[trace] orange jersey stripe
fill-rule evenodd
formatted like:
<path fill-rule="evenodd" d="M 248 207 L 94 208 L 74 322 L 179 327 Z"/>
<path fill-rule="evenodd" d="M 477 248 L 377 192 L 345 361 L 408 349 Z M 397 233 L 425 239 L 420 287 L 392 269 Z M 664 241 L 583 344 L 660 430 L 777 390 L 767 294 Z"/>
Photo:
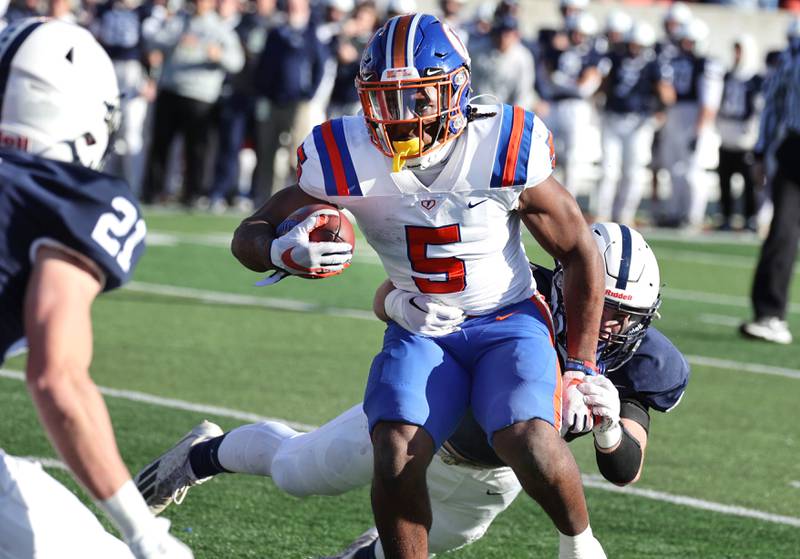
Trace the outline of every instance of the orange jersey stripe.
<path fill-rule="evenodd" d="M 549 131 L 548 138 L 547 142 L 549 147 L 550 153 L 549 152 L 552 169 L 555 169 L 556 163 L 556 157 L 555 153 L 553 140 L 553 136 L 551 131 Z"/>
<path fill-rule="evenodd" d="M 323 137 L 333 169 L 336 185 L 337 195 L 342 196 L 349 196 L 349 190 L 342 161 L 341 155 L 333 134 L 331 121 L 327 121 L 321 125 L 321 129 Z"/>
<path fill-rule="evenodd" d="M 524 124 L 524 111 L 521 107 L 515 106 L 513 112 L 512 128 L 502 177 L 502 186 L 508 186 L 513 185 L 521 141 Z"/>
<path fill-rule="evenodd" d="M 406 38 L 410 24 L 413 18 L 413 15 L 405 15 L 407 16 L 402 16 L 395 26 L 393 46 L 393 67 L 396 68 L 408 66 L 408 62 L 406 60 Z"/>

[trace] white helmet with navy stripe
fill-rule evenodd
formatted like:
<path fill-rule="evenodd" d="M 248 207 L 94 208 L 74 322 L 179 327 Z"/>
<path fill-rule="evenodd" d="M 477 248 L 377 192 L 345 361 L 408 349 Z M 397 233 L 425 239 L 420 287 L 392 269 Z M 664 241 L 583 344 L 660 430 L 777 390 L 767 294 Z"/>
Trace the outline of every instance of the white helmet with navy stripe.
<path fill-rule="evenodd" d="M 661 302 L 660 293 L 661 284 L 659 266 L 654 253 L 640 233 L 625 225 L 614 223 L 599 223 L 592 226 L 593 236 L 603 258 L 605 283 L 605 304 L 628 317 L 620 333 L 608 334 L 601 334 L 601 339 L 599 360 L 603 362 L 608 370 L 613 370 L 629 359 L 640 343 L 651 321 L 656 315 Z"/>
<path fill-rule="evenodd" d="M 13 23 L 0 33 L 0 146 L 21 149 L 44 157 L 98 168 L 102 163 L 111 135 L 118 122 L 119 92 L 115 73 L 110 58 L 87 30 L 72 24 L 43 18 L 30 18 Z"/>

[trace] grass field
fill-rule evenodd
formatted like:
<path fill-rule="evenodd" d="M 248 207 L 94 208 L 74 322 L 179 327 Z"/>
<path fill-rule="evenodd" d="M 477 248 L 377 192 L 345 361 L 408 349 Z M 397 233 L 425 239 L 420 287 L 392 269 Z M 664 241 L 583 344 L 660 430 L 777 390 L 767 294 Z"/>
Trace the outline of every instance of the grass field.
<path fill-rule="evenodd" d="M 375 256 L 361 239 L 353 266 L 344 275 L 321 282 L 290 279 L 270 288 L 252 287 L 258 277 L 241 268 L 226 248 L 238 218 L 156 213 L 148 217 L 150 244 L 131 287 L 103 297 L 94 305 L 95 349 L 93 376 L 99 385 L 128 392 L 106 398 L 124 458 L 133 473 L 205 417 L 232 429 L 249 413 L 313 425 L 325 422 L 361 399 L 369 364 L 381 341 L 382 326 L 369 312 L 373 290 L 385 275 Z M 750 313 L 747 295 L 758 248 L 755 243 L 650 239 L 661 265 L 665 299 L 657 326 L 689 357 L 693 374 L 682 404 L 668 415 L 654 414 L 644 474 L 633 492 L 619 493 L 599 482 L 589 440 L 572 444 L 585 478 L 593 527 L 612 558 L 781 558 L 800 557 L 800 435 L 796 420 L 800 390 L 800 344 L 784 347 L 741 340 L 734 326 Z M 269 479 L 246 476 L 222 476 L 191 492 L 184 505 L 168 509 L 174 532 L 191 545 L 197 558 L 300 558 L 331 554 L 372 524 L 367 489 L 340 497 L 299 500 L 280 494 Z M 520 498 L 479 543 L 449 555 L 455 558 L 498 558 L 555 557 L 557 538 L 548 520 L 532 502 Z M 8 361 L 0 379 L 0 443 L 9 454 L 56 457 L 40 428 L 18 372 L 25 368 L 22 357 Z M 141 394 L 224 408 L 215 414 L 178 408 L 174 402 L 149 403 L 141 400 Z M 800 334 L 800 282 L 793 282 L 790 326 Z M 528 254 L 536 261 L 548 263 L 531 242 Z M 76 488 L 66 472 L 50 469 L 55 476 Z"/>

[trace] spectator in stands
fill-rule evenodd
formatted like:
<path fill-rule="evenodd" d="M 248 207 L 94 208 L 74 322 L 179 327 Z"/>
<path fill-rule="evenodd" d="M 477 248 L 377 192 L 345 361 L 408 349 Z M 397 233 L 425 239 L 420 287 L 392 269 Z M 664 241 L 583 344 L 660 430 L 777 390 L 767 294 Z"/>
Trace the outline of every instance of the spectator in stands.
<path fill-rule="evenodd" d="M 709 34 L 708 26 L 699 19 L 693 19 L 678 30 L 679 52 L 670 62 L 673 83 L 677 98 L 676 103 L 667 110 L 660 146 L 660 161 L 669 170 L 673 196 L 665 202 L 660 220 L 661 226 L 700 228 L 704 222 L 709 186 L 705 174 L 703 162 L 700 157 L 704 152 L 704 143 L 713 140 L 712 132 L 721 97 L 723 72 L 721 66 L 714 60 L 704 56 L 704 46 Z"/>
<path fill-rule="evenodd" d="M 214 126 L 214 111 L 226 73 L 240 71 L 245 61 L 239 41 L 234 32 L 225 25 L 216 11 L 214 0 L 193 0 L 187 11 L 181 11 L 154 36 L 154 46 L 163 57 L 158 93 L 155 103 L 152 140 L 142 198 L 145 203 L 152 203 L 159 200 L 165 192 L 165 175 L 169 150 L 176 133 L 182 133 L 185 147 L 185 180 L 180 203 L 191 207 L 203 192 L 204 174 L 208 152 L 209 135 Z"/>
<path fill-rule="evenodd" d="M 730 230 L 733 211 L 733 202 L 731 190 L 731 178 L 737 173 L 742 177 L 744 185 L 743 198 L 743 215 L 745 219 L 745 228 L 751 231 L 757 231 L 756 214 L 756 179 L 753 172 L 755 160 L 753 151 L 758 133 L 758 124 L 762 98 L 763 77 L 758 73 L 760 59 L 755 41 L 751 35 L 742 35 L 733 43 L 734 61 L 732 68 L 725 73 L 722 99 L 717 117 L 717 126 L 721 139 L 718 170 L 720 185 L 720 200 L 722 219 L 719 230 Z"/>
<path fill-rule="evenodd" d="M 40 7 L 40 0 L 13 0 L 10 4 L 5 15 L 5 19 L 9 25 L 10 24 L 20 19 L 44 15 Z"/>
<path fill-rule="evenodd" d="M 375 5 L 371 2 L 361 2 L 355 9 L 351 19 L 344 24 L 341 32 L 336 40 L 336 48 L 337 68 L 327 116 L 333 118 L 344 115 L 355 115 L 361 107 L 357 91 L 353 86 L 358 73 L 361 55 L 378 24 L 378 15 Z M 403 6 L 393 6 L 398 9 Z"/>
<path fill-rule="evenodd" d="M 256 89 L 260 97 L 256 111 L 256 140 L 257 162 L 252 185 L 252 193 L 255 205 L 259 206 L 270 196 L 275 187 L 275 155 L 283 144 L 282 139 L 293 150 L 313 128 L 309 118 L 309 102 L 313 97 L 321 81 L 328 53 L 320 42 L 313 24 L 308 0 L 287 0 L 286 13 L 277 18 L 273 31 L 269 34 L 254 76 Z M 289 160 L 293 170 L 295 163 L 293 152 Z"/>
<path fill-rule="evenodd" d="M 481 42 L 470 50 L 472 61 L 472 82 L 475 93 L 479 95 L 493 95 L 501 103 L 521 106 L 529 110 L 533 106 L 534 62 L 532 54 L 521 42 L 517 19 L 511 16 L 504 16 L 495 22 L 492 30 L 490 42 Z"/>
<path fill-rule="evenodd" d="M 137 0 L 110 0 L 98 7 L 92 29 L 99 42 L 111 58 L 116 74 L 121 95 L 121 121 L 116 140 L 110 150 L 109 158 L 106 164 L 106 170 L 124 178 L 136 194 L 140 194 L 144 162 L 145 121 L 149 104 L 155 97 L 155 84 L 148 76 L 143 62 L 145 58 L 145 48 L 142 32 L 142 24 L 151 11 Z"/>
<path fill-rule="evenodd" d="M 248 10 L 240 16 L 234 30 L 240 42 L 244 55 L 244 66 L 240 72 L 230 74 L 224 83 L 218 107 L 218 147 L 213 179 L 209 199 L 211 211 L 218 213 L 233 205 L 240 210 L 246 212 L 252 209 L 252 201 L 248 196 L 240 195 L 237 188 L 240 174 L 239 154 L 248 132 L 252 132 L 255 104 L 255 69 L 259 56 L 263 49 L 275 15 L 275 0 L 256 0 Z"/>
<path fill-rule="evenodd" d="M 774 151 L 777 167 L 771 181 L 774 213 L 768 236 L 763 244 L 752 287 L 751 296 L 755 318 L 741 325 L 740 332 L 745 336 L 781 344 L 792 343 L 792 335 L 785 320 L 800 235 L 800 159 L 798 155 L 800 151 L 800 18 L 791 22 L 788 31 L 789 46 L 782 56 L 778 68 L 765 86 L 765 100 L 758 139 L 754 151 L 759 158 Z"/>
<path fill-rule="evenodd" d="M 587 12 L 581 12 L 577 15 L 572 14 L 567 17 L 566 24 L 568 44 L 562 50 L 557 42 L 546 53 L 546 63 L 549 71 L 548 86 L 551 97 L 551 111 L 545 120 L 552 132 L 563 175 L 562 183 L 575 195 L 578 187 L 578 167 L 585 162 L 580 151 L 580 138 L 591 124 L 592 116 L 592 108 L 589 100 L 601 85 L 602 75 L 600 69 L 601 57 L 594 47 L 594 36 L 597 31 L 597 21 Z"/>
<path fill-rule="evenodd" d="M 645 22 L 637 22 L 625 36 L 625 51 L 621 52 L 614 48 L 609 55 L 610 68 L 601 88 L 605 94 L 605 106 L 602 120 L 603 176 L 598 188 L 594 205 L 596 221 L 615 221 L 632 225 L 647 179 L 647 166 L 650 159 L 654 128 L 654 112 L 661 106 L 673 104 L 675 93 L 663 66 L 659 64 L 653 49 L 655 42 L 655 31 Z"/>

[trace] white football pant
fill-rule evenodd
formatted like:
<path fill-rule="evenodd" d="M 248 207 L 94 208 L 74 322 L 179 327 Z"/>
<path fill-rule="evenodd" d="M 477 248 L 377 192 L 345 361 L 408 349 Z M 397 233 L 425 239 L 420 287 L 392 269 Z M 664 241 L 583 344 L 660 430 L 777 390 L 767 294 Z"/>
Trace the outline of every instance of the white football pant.
<path fill-rule="evenodd" d="M 372 444 L 369 436 L 367 419 L 360 403 L 313 432 L 301 434 L 285 439 L 278 448 L 271 465 L 271 472 L 276 485 L 284 491 L 298 497 L 313 495 L 337 495 L 371 483 L 373 463 Z M 522 489 L 510 468 L 482 469 L 445 464 L 440 456 L 436 455 L 428 469 L 427 480 L 434 522 L 429 536 L 430 553 L 440 553 L 466 545 L 480 538 L 498 514 L 508 507 Z M 380 559 L 384 555 L 379 548 L 376 553 Z"/>
<path fill-rule="evenodd" d="M 0 559 L 134 559 L 128 547 L 120 540 L 109 534 L 86 506 L 71 492 L 43 470 L 41 464 L 7 455 L 0 449 Z"/>
<path fill-rule="evenodd" d="M 665 205 L 665 217 L 686 222 L 694 227 L 703 223 L 709 194 L 709 186 L 706 181 L 699 154 L 704 153 L 703 142 L 709 141 L 708 133 L 696 138 L 697 144 L 693 151 L 690 144 L 694 138 L 699 111 L 699 105 L 695 102 L 679 102 L 668 109 L 665 123 L 661 133 L 660 154 L 661 163 L 669 171 L 672 189 L 672 195 Z"/>
<path fill-rule="evenodd" d="M 608 112 L 603 115 L 602 125 L 603 177 L 599 183 L 594 202 L 594 211 L 597 222 L 612 221 L 632 225 L 649 175 L 648 165 L 651 159 L 654 130 L 654 124 L 651 117 L 635 113 L 624 114 Z"/>
<path fill-rule="evenodd" d="M 553 135 L 557 167 L 563 168 L 563 183 L 573 196 L 577 195 L 579 184 L 579 174 L 578 170 L 582 164 L 587 164 L 591 162 L 586 153 L 587 142 L 581 140 L 591 136 L 587 131 L 592 125 L 592 108 L 589 102 L 583 99 L 568 99 L 552 103 L 551 113 L 545 121 Z"/>

